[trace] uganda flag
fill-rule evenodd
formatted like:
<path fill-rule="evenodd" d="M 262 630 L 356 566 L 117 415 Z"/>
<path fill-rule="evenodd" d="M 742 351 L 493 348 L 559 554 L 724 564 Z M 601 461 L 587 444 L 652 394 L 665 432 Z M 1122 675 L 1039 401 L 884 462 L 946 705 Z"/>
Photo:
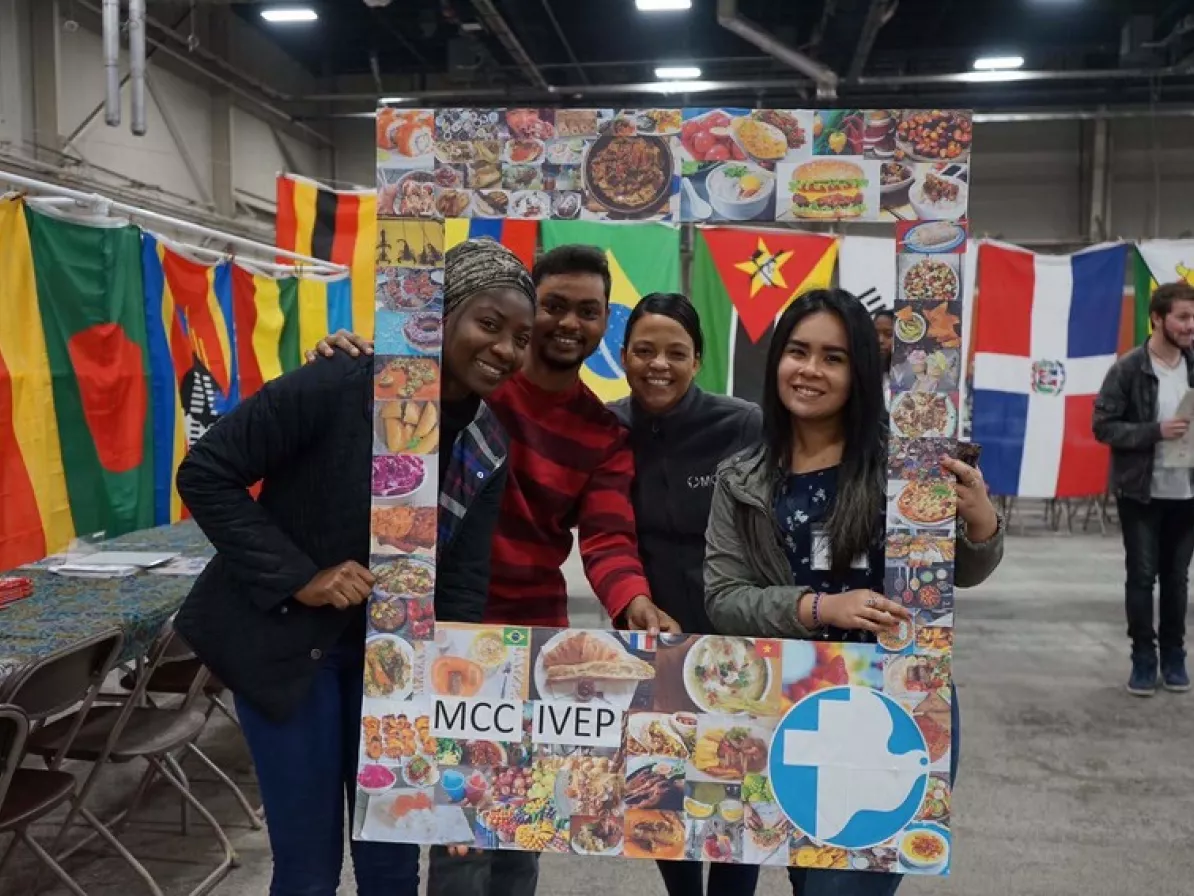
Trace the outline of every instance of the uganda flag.
<path fill-rule="evenodd" d="M 371 340 L 374 332 L 375 248 L 377 238 L 377 194 L 371 190 L 336 191 L 313 180 L 283 173 L 277 179 L 277 247 L 349 267 L 350 273 L 350 318 L 348 328 Z M 307 321 L 312 327 L 321 313 L 306 297 L 317 289 L 320 278 L 306 278 L 305 293 L 301 308 L 308 310 Z M 323 318 L 343 318 L 337 311 L 330 311 Z M 278 263 L 293 264 L 292 260 L 279 256 Z M 315 342 L 303 342 L 303 348 L 312 348 Z"/>
<path fill-rule="evenodd" d="M 52 383 L 52 412 L 55 418 L 74 530 L 83 535 L 103 532 L 110 537 L 154 525 L 154 489 L 151 416 L 149 397 L 150 378 L 139 229 L 129 225 L 90 226 L 66 221 L 50 214 L 25 208 L 42 332 Z"/>
<path fill-rule="evenodd" d="M 604 402 L 619 400 L 629 394 L 621 361 L 626 324 L 630 313 L 642 297 L 653 292 L 677 292 L 681 289 L 679 229 L 663 224 L 616 224 L 589 222 L 543 222 L 541 229 L 545 252 L 564 244 L 586 244 L 604 250 L 610 267 L 612 286 L 606 334 L 596 352 L 585 361 L 581 379 Z"/>
<path fill-rule="evenodd" d="M 831 286 L 837 254 L 837 241 L 833 236 L 777 231 L 760 231 L 716 227 L 698 229 L 694 246 L 691 298 L 699 313 L 705 340 L 705 356 L 696 382 L 709 392 L 739 396 L 757 402 L 762 398 L 762 379 L 768 343 L 774 321 L 802 292 Z"/>

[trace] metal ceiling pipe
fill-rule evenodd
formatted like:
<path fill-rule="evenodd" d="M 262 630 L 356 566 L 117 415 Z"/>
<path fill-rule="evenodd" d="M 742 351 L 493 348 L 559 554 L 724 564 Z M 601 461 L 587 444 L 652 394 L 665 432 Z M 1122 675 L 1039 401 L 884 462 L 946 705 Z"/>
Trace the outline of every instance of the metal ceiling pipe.
<path fill-rule="evenodd" d="M 816 84 L 818 97 L 824 99 L 835 99 L 839 78 L 832 69 L 780 41 L 753 22 L 739 14 L 737 0 L 718 0 L 717 17 L 720 25 L 772 56 L 812 79 Z"/>
<path fill-rule="evenodd" d="M 146 0 L 129 0 L 128 26 L 129 42 L 131 117 L 131 132 L 136 136 L 144 136 L 147 129 L 146 84 Z"/>
<path fill-rule="evenodd" d="M 542 90 L 551 92 L 551 86 L 497 9 L 490 0 L 471 0 L 472 5 L 487 28 L 492 32 L 518 65 L 520 69 L 532 84 Z"/>
<path fill-rule="evenodd" d="M 101 15 L 103 52 L 106 90 L 105 97 L 105 123 L 111 127 L 119 127 L 121 120 L 121 80 L 119 68 L 120 30 L 120 7 L 119 0 L 103 0 Z"/>
<path fill-rule="evenodd" d="M 871 0 L 871 1 L 847 75 L 847 81 L 855 81 L 861 76 L 880 30 L 893 17 L 898 6 L 898 0 Z"/>

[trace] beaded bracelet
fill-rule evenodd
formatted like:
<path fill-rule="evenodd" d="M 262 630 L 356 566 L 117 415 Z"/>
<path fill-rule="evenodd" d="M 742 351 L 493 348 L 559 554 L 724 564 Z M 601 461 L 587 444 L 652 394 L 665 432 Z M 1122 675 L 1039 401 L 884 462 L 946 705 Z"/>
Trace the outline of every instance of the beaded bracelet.
<path fill-rule="evenodd" d="M 820 614 L 820 604 L 824 594 L 820 592 L 815 592 L 813 596 L 812 615 L 813 628 L 818 629 L 823 627 L 823 623 Z"/>

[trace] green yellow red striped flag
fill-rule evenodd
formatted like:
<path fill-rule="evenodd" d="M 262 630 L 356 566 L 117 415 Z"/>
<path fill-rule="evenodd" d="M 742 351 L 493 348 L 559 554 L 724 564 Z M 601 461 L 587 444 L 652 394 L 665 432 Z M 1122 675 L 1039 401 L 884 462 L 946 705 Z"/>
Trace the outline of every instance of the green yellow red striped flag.
<path fill-rule="evenodd" d="M 53 379 L 43 331 L 31 250 L 22 200 L 0 198 L 0 325 L 0 570 L 12 568 L 66 547 L 75 533 L 65 479 L 54 400 Z"/>

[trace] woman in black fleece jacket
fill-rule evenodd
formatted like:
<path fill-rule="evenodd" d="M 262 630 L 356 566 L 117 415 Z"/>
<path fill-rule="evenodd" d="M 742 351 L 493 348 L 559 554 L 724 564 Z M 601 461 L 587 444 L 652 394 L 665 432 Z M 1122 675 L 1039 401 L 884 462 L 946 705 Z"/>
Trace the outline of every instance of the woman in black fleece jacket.
<path fill-rule="evenodd" d="M 643 297 L 628 319 L 622 355 L 631 397 L 610 406 L 629 431 L 636 472 L 632 493 L 640 555 L 655 604 L 679 622 L 683 633 L 710 634 L 715 632 L 705 610 L 703 571 L 705 554 L 705 535 L 718 463 L 761 438 L 762 415 L 759 407 L 742 399 L 703 392 L 693 381 L 702 364 L 703 340 L 699 315 L 684 295 L 656 293 Z M 700 861 L 659 861 L 659 869 L 669 896 L 753 896 L 757 882 L 757 865 L 711 864 L 706 892 Z"/>
<path fill-rule="evenodd" d="M 365 607 L 374 579 L 369 569 L 373 359 L 340 354 L 274 380 L 221 421 L 193 447 L 177 474 L 180 495 L 217 552 L 178 614 L 176 627 L 204 662 L 234 693 L 239 717 L 257 769 L 274 858 L 270 896 L 335 896 L 341 875 L 345 797 L 352 815 L 361 716 Z M 521 261 L 495 242 L 465 242 L 448 253 L 445 264 L 445 321 L 441 387 L 443 415 L 435 609 L 439 619 L 480 622 L 487 592 L 490 545 L 505 480 L 506 436 L 482 398 L 520 367 L 533 320 L 535 289 Z M 362 896 L 416 896 L 418 885 L 418 847 L 352 842 L 357 891 Z M 247 489 L 262 481 L 261 497 L 255 502 Z"/>

